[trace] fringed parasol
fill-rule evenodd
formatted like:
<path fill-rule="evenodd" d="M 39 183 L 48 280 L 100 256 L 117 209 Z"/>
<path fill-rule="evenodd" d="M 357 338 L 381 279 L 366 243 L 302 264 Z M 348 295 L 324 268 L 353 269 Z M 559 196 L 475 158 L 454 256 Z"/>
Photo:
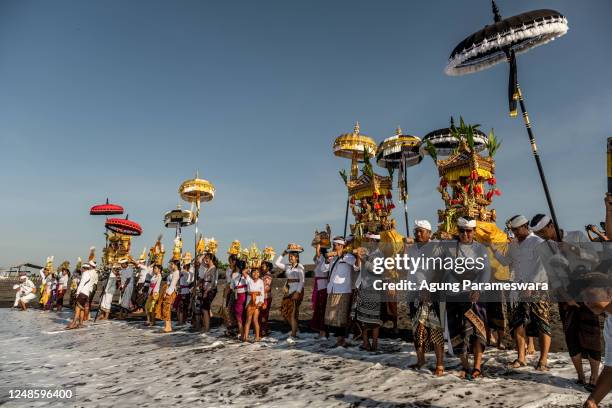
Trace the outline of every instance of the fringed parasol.
<path fill-rule="evenodd" d="M 90 208 L 90 215 L 118 215 L 123 214 L 124 210 L 122 206 L 114 204 L 109 203 L 108 197 L 105 204 L 95 205 Z"/>
<path fill-rule="evenodd" d="M 382 167 L 387 168 L 391 177 L 395 169 L 400 169 L 399 181 L 400 197 L 404 204 L 404 215 L 406 226 L 406 233 L 409 237 L 409 226 L 407 204 L 408 193 L 407 186 L 407 168 L 418 164 L 422 161 L 423 157 L 420 152 L 421 139 L 415 136 L 403 134 L 402 129 L 398 127 L 395 135 L 386 139 L 378 146 L 377 157 L 377 164 Z"/>
<path fill-rule="evenodd" d="M 141 226 L 137 223 L 128 219 L 127 215 L 125 219 L 117 218 L 113 218 L 107 219 L 105 225 L 106 229 L 119 234 L 131 236 L 139 236 L 142 234 L 142 230 Z"/>
<path fill-rule="evenodd" d="M 376 154 L 377 146 L 376 142 L 370 137 L 360 133 L 360 123 L 356 122 L 352 133 L 348 133 L 342 134 L 335 139 L 333 146 L 333 151 L 335 156 L 351 159 L 351 172 L 350 179 L 353 180 L 357 179 L 359 171 L 358 163 L 372 157 Z M 344 227 L 344 236 L 346 236 L 348 221 L 348 213 L 350 201 L 350 197 L 347 197 Z M 348 179 L 343 169 L 340 174 L 348 188 Z"/>
<path fill-rule="evenodd" d="M 565 34 L 568 29 L 567 19 L 560 13 L 554 10 L 543 9 L 520 14 L 503 20 L 496 5 L 492 0 L 492 8 L 494 16 L 494 23 L 471 35 L 457 45 L 451 53 L 445 72 L 449 75 L 461 75 L 479 71 L 492 66 L 504 60 L 508 61 L 510 68 L 509 72 L 508 97 L 510 116 L 517 117 L 517 101 L 520 106 L 529 137 L 533 155 L 537 165 L 540 177 L 557 234 L 560 236 L 559 227 L 538 152 L 530 121 L 526 108 L 523 95 L 518 82 L 516 56 L 540 45 L 545 44 Z"/>

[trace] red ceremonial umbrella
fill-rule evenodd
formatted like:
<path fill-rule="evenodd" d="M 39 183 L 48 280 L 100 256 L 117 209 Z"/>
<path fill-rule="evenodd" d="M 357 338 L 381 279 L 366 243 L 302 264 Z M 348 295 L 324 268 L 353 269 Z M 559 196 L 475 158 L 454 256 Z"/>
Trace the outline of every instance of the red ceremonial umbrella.
<path fill-rule="evenodd" d="M 108 197 L 105 204 L 95 205 L 91 207 L 90 211 L 90 215 L 112 215 L 123 214 L 124 210 L 122 206 L 114 204 L 109 203 Z"/>
<path fill-rule="evenodd" d="M 106 220 L 105 227 L 107 229 L 120 234 L 132 236 L 140 236 L 142 232 L 141 226 L 137 223 L 128 219 L 127 215 L 125 219 L 119 218 L 111 218 Z"/>

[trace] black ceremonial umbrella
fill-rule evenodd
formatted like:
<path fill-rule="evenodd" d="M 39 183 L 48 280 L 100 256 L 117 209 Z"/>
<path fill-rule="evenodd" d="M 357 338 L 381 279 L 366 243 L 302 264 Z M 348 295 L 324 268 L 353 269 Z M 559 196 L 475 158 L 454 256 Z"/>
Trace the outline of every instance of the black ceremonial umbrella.
<path fill-rule="evenodd" d="M 496 5 L 493 0 L 492 5 L 494 17 L 494 23 L 471 35 L 457 45 L 450 55 L 448 64 L 445 70 L 446 74 L 456 76 L 483 70 L 505 60 L 510 64 L 510 74 L 508 86 L 508 97 L 511 117 L 517 116 L 517 100 L 521 109 L 532 149 L 546 197 L 549 208 L 558 236 L 561 237 L 554 209 L 539 156 L 531 125 L 517 77 L 516 55 L 524 52 L 553 40 L 565 34 L 568 30 L 567 19 L 557 11 L 547 9 L 537 10 L 520 14 L 503 20 Z"/>

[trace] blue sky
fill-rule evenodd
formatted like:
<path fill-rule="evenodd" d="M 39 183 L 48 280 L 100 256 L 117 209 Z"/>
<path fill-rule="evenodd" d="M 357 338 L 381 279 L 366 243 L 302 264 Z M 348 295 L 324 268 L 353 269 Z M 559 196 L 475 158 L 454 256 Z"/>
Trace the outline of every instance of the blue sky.
<path fill-rule="evenodd" d="M 89 245 L 103 246 L 103 219 L 87 215 L 90 206 L 109 198 L 125 207 L 131 218 L 141 223 L 145 234 L 132 242 L 135 255 L 163 232 L 168 249 L 174 232 L 163 228 L 162 215 L 178 203 L 177 186 L 198 171 L 217 186 L 217 198 L 204 207 L 201 222 L 205 235 L 217 237 L 223 254 L 232 239 L 273 246 L 279 251 L 291 240 L 308 247 L 314 230 L 330 223 L 337 234 L 343 225 L 345 192 L 337 171 L 350 165 L 346 160 L 333 157 L 331 146 L 334 138 L 360 120 L 362 132 L 379 140 L 392 135 L 397 125 L 418 137 L 447 124 L 451 114 L 495 130 L 504 143 L 497 156 L 497 177 L 503 194 L 494 204 L 501 220 L 520 212 L 530 216 L 547 208 L 522 121 L 507 116 L 506 90 L 508 70 L 506 65 L 464 77 L 446 77 L 443 72 L 449 53 L 459 41 L 492 20 L 489 1 L 302 1 L 163 2 L 159 1 L 4 1 L 0 3 L 0 265 L 43 261 L 48 254 L 74 262 L 77 256 L 86 256 Z M 610 134 L 612 95 L 609 75 L 612 2 L 606 1 L 502 1 L 498 3 L 504 17 L 537 8 L 555 8 L 567 16 L 571 28 L 565 37 L 518 57 L 519 75 L 561 226 L 573 230 L 604 219 L 603 196 L 606 188 L 605 141 Z M 442 202 L 436 190 L 437 171 L 428 157 L 420 165 L 409 169 L 410 217 L 435 219 Z M 192 229 L 185 230 L 186 246 L 192 247 Z M 395 216 L 403 231 L 403 218 L 398 205 Z"/>

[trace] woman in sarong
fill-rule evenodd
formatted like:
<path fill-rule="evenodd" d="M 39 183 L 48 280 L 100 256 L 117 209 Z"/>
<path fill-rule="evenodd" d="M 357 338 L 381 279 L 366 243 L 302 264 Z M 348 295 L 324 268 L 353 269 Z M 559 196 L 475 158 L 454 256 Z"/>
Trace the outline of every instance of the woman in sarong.
<path fill-rule="evenodd" d="M 198 292 L 199 296 L 198 302 L 201 315 L 202 323 L 201 331 L 209 332 L 212 306 L 213 301 L 216 296 L 217 292 L 218 275 L 217 266 L 218 262 L 215 255 L 211 253 L 206 253 L 203 258 L 202 264 L 204 269 L 200 271 L 198 283 L 200 287 Z"/>
<path fill-rule="evenodd" d="M 223 292 L 223 304 L 220 313 L 223 319 L 226 328 L 225 333 L 226 335 L 231 337 L 235 336 L 236 324 L 232 310 L 234 302 L 234 297 L 233 290 L 231 287 L 232 280 L 239 272 L 236 264 L 238 255 L 232 254 L 228 257 L 228 267 L 225 272 L 225 284 Z"/>
<path fill-rule="evenodd" d="M 325 321 L 325 308 L 327 301 L 327 288 L 329 269 L 330 265 L 327 256 L 327 248 L 321 248 L 320 244 L 317 244 L 316 248 L 314 276 L 314 285 L 312 295 L 312 307 L 313 313 L 310 325 L 311 329 L 319 332 L 318 338 L 326 338 Z"/>
<path fill-rule="evenodd" d="M 246 310 L 246 321 L 242 338 L 243 341 L 249 341 L 249 335 L 251 323 L 254 325 L 255 341 L 260 341 L 259 313 L 264 305 L 264 282 L 259 278 L 260 273 L 259 268 L 251 268 L 251 276 L 248 275 L 247 270 L 242 271 L 242 277 L 246 280 L 248 287 L 248 298 Z"/>
<path fill-rule="evenodd" d="M 167 333 L 172 331 L 171 316 L 172 306 L 177 295 L 177 290 L 180 273 L 180 261 L 176 260 L 172 260 L 170 263 L 170 272 L 166 279 L 167 288 L 163 295 L 162 302 L 162 318 L 165 324 L 163 331 Z"/>
<path fill-rule="evenodd" d="M 147 315 L 147 326 L 155 326 L 156 322 L 156 315 L 157 303 L 162 304 L 159 301 L 159 296 L 162 277 L 161 275 L 162 269 L 161 265 L 153 265 L 153 276 L 152 276 L 149 284 L 147 298 L 145 306 L 145 310 Z"/>
<path fill-rule="evenodd" d="M 298 330 L 299 308 L 303 299 L 305 275 L 303 265 L 299 263 L 299 253 L 302 249 L 295 244 L 290 244 L 283 254 L 277 258 L 276 265 L 279 269 L 285 271 L 286 282 L 283 299 L 281 305 L 281 314 L 284 320 L 290 324 L 291 328 L 290 338 L 296 338 Z M 289 264 L 282 263 L 284 255 L 288 255 Z"/>
<path fill-rule="evenodd" d="M 245 260 L 237 260 L 236 267 L 240 272 L 232 274 L 231 288 L 233 292 L 233 301 L 231 310 L 238 329 L 238 337 L 241 338 L 244 336 L 245 309 L 247 298 L 247 284 L 246 279 L 242 276 L 247 267 Z"/>
<path fill-rule="evenodd" d="M 263 261 L 261 266 L 261 270 L 262 280 L 264 284 L 264 304 L 259 312 L 259 321 L 261 333 L 261 337 L 265 337 L 270 334 L 269 325 L 269 317 L 272 301 L 272 283 L 273 277 L 271 271 L 273 266 L 271 262 L 267 261 Z"/>

